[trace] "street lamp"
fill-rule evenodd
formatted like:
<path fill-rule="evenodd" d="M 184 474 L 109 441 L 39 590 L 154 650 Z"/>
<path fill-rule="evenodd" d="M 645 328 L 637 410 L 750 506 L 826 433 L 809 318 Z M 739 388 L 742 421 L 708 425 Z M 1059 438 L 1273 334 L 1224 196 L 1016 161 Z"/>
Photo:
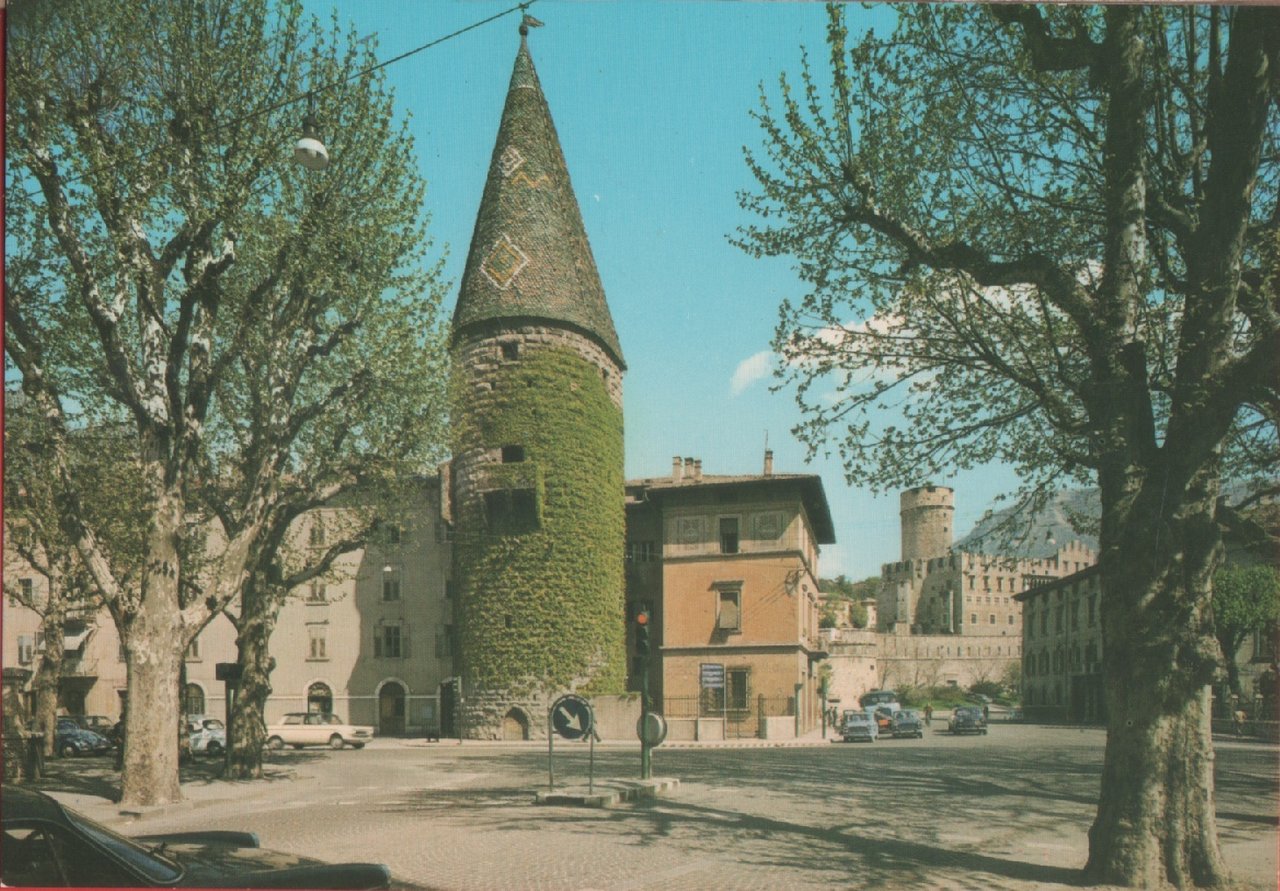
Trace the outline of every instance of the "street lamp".
<path fill-rule="evenodd" d="M 308 109 L 303 121 L 303 136 L 296 142 L 294 150 L 294 158 L 297 163 L 310 170 L 323 170 L 329 165 L 329 157 L 326 146 L 318 139 L 318 129 L 314 112 L 314 99 L 309 95 L 308 100 Z"/>

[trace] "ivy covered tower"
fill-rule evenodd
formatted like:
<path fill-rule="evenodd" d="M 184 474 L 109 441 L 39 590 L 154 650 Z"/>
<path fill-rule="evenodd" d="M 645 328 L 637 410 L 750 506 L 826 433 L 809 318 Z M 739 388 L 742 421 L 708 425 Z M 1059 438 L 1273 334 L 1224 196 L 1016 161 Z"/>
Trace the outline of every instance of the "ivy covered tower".
<path fill-rule="evenodd" d="M 529 53 L 525 22 L 453 317 L 456 441 L 452 471 L 459 666 L 463 684 L 462 731 L 469 738 L 545 737 L 547 708 L 561 693 L 622 693 L 626 676 L 623 610 L 624 484 L 621 379 L 625 364 L 548 107 Z"/>

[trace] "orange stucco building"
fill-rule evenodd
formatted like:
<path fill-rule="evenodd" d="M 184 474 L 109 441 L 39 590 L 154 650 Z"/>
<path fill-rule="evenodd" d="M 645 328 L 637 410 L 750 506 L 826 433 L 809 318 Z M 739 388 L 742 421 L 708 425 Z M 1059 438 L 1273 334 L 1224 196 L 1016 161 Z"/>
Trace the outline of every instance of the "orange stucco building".
<path fill-rule="evenodd" d="M 820 545 L 835 543 L 830 511 L 819 476 L 773 473 L 771 454 L 767 454 L 761 475 L 704 476 L 700 460 L 675 458 L 672 476 L 631 481 L 627 485 L 627 595 L 629 628 L 638 610 L 651 613 L 655 654 L 650 661 L 650 691 L 666 717 L 672 738 L 735 736 L 788 736 L 809 730 L 821 720 L 816 664 L 824 657 L 818 634 L 818 560 Z M 638 690 L 640 666 L 632 651 L 630 686 Z"/>

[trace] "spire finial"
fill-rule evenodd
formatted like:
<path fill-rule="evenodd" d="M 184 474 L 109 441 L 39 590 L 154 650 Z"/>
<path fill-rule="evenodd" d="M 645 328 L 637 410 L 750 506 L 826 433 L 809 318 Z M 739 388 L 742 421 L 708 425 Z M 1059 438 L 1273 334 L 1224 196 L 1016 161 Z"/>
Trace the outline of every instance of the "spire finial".
<path fill-rule="evenodd" d="M 522 38 L 527 37 L 530 28 L 545 26 L 543 22 L 531 16 L 527 12 L 527 8 L 522 8 L 522 19 L 519 28 L 519 32 Z"/>

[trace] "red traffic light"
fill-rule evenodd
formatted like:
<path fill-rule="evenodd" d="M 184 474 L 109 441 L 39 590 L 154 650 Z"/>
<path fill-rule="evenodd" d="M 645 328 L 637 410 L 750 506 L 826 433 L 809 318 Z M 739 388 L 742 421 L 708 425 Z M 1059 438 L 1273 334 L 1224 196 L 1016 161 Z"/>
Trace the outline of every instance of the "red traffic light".
<path fill-rule="evenodd" d="M 643 626 L 648 624 L 649 620 L 649 616 L 647 612 L 639 612 L 635 618 L 637 625 Z"/>

